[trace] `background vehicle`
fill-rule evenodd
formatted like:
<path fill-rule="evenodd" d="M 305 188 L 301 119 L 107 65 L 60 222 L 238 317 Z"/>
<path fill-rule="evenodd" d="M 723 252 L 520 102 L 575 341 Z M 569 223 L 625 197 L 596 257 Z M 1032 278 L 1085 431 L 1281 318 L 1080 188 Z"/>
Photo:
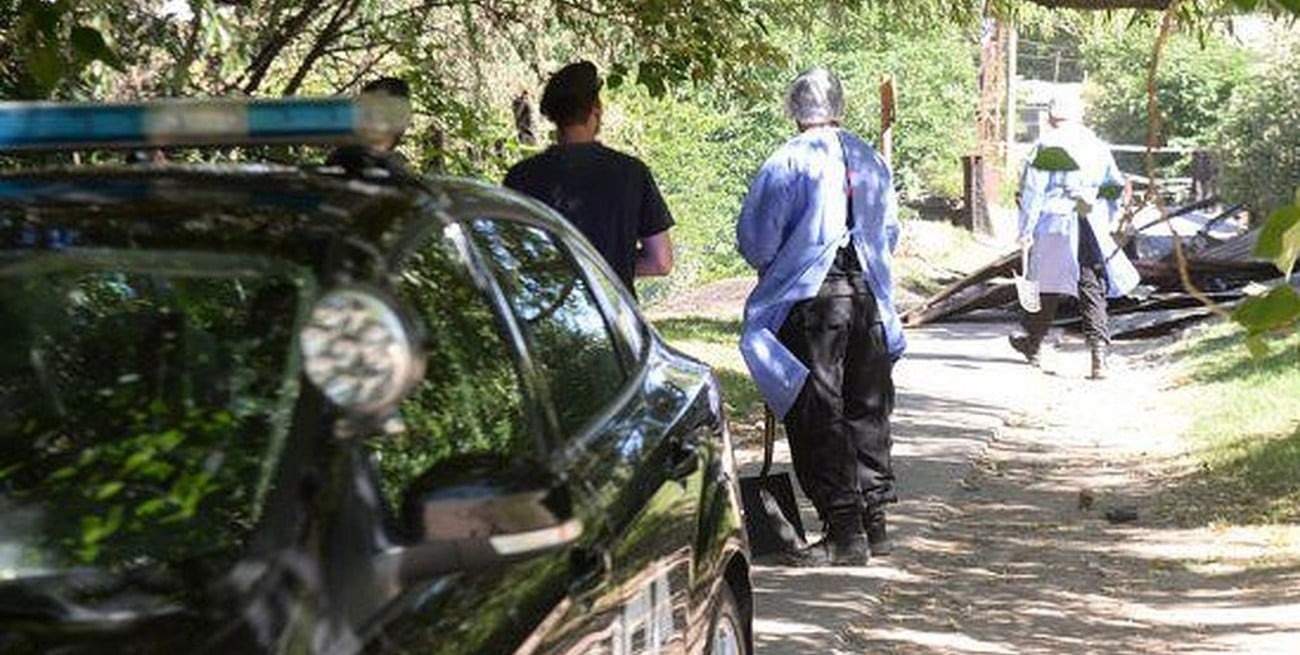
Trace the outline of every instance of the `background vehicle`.
<path fill-rule="evenodd" d="M 745 653 L 751 651 L 748 561 L 718 383 L 706 366 L 666 347 L 587 243 L 548 209 L 497 188 L 462 180 L 423 179 L 379 159 L 362 168 L 167 164 L 48 168 L 0 175 L 0 468 L 0 653 L 254 653 Z M 347 100 L 112 107 L 1 107 L 0 142 L 16 147 L 66 148 L 66 125 L 82 146 L 237 143 L 352 138 L 367 113 Z M 195 110 L 243 112 L 231 134 L 184 122 Z M 165 133 L 121 133 L 121 124 L 164 126 Z"/>

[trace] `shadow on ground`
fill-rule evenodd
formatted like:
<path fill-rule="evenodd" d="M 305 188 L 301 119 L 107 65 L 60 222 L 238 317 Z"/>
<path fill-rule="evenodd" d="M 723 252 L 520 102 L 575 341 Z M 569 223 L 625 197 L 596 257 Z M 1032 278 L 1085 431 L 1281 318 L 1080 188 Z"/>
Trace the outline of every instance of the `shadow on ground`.
<path fill-rule="evenodd" d="M 1288 622 L 1294 630 L 1300 613 L 1300 559 L 1266 566 L 1252 560 L 1267 550 L 1267 539 L 1213 543 L 1213 531 L 1194 531 L 1138 525 L 1112 525 L 1102 517 L 1109 505 L 1142 504 L 1142 497 L 1108 496 L 1089 509 L 1080 509 L 1079 487 L 1061 487 L 1062 470 L 1072 471 L 1078 460 L 1039 453 L 1018 454 L 1010 451 L 1026 444 L 1000 442 L 996 454 L 971 472 L 947 516 L 910 548 L 902 578 L 888 584 L 882 596 L 888 621 L 861 620 L 848 634 L 852 652 L 928 654 L 983 653 L 1046 654 L 1077 653 L 1294 652 L 1247 643 L 1255 636 L 1275 638 Z"/>
<path fill-rule="evenodd" d="M 1121 653 L 1250 653 L 1260 655 L 1294 653 L 1300 640 L 1300 545 L 1264 528 L 1220 532 L 1213 513 L 1237 488 L 1227 474 L 1183 467 L 1181 475 L 1171 475 L 1177 454 L 1158 444 L 1177 429 L 1163 424 L 1159 398 L 1164 382 L 1139 370 L 1160 364 L 1151 342 L 1117 342 L 1118 376 L 1101 384 L 1084 380 L 1088 353 L 1076 336 L 1055 334 L 1048 373 L 1028 368 L 1005 344 L 1010 323 L 941 324 L 907 332 L 912 348 L 894 371 L 900 394 L 893 424 L 900 504 L 890 512 L 891 529 L 901 548 L 863 568 L 798 570 L 759 560 L 754 570 L 756 651 L 762 655 L 825 653 L 937 655 Z M 754 474 L 759 465 L 762 405 L 734 349 L 740 324 L 733 318 L 680 317 L 655 321 L 660 332 L 689 351 L 707 352 L 724 386 L 742 476 Z M 1244 451 L 1234 468 L 1271 467 L 1300 445 L 1298 435 Z M 1104 516 L 1117 508 L 1137 511 L 1137 521 L 1112 524 Z M 790 470 L 783 436 L 777 441 L 776 471 Z M 803 522 L 814 534 L 820 529 L 806 500 L 802 503 Z M 1277 497 L 1235 502 L 1240 507 L 1277 501 Z M 1185 510 L 1181 515 L 1167 510 L 1169 502 Z"/>

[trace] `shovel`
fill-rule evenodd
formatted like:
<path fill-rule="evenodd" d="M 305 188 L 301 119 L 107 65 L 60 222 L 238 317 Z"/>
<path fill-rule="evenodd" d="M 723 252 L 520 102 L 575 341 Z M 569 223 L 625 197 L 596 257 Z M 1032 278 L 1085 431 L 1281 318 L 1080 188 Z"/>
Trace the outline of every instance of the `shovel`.
<path fill-rule="evenodd" d="M 1019 304 L 1025 311 L 1031 314 L 1039 312 L 1041 307 L 1038 281 L 1027 279 L 1029 249 L 1027 245 L 1021 247 L 1021 272 L 1014 275 L 1015 288 Z"/>
<path fill-rule="evenodd" d="M 789 473 L 772 474 L 770 470 L 772 462 L 776 429 L 776 418 L 770 407 L 765 405 L 764 430 L 764 458 L 762 467 L 758 476 L 745 476 L 739 480 L 746 527 L 752 556 L 759 556 L 771 553 L 791 553 L 806 547 L 806 538 L 799 511 L 792 480 Z"/>

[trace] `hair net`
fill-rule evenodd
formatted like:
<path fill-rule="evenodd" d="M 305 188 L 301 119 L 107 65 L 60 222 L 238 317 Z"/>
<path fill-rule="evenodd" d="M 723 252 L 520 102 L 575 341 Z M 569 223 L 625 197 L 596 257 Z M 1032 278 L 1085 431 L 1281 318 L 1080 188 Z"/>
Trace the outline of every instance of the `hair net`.
<path fill-rule="evenodd" d="M 826 68 L 818 67 L 802 73 L 791 84 L 787 92 L 786 103 L 786 111 L 797 124 L 804 125 L 841 121 L 844 111 L 844 100 L 842 86 L 837 76 Z"/>
<path fill-rule="evenodd" d="M 1061 121 L 1082 121 L 1084 113 L 1084 108 L 1080 97 L 1073 93 L 1058 93 L 1051 98 L 1048 108 L 1049 118 Z"/>

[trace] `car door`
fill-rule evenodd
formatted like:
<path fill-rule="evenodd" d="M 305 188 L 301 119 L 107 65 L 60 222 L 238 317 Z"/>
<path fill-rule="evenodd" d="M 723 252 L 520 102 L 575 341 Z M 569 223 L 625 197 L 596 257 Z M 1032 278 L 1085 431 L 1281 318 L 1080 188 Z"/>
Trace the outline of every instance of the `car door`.
<path fill-rule="evenodd" d="M 670 371 L 652 363 L 644 326 L 625 305 L 625 294 L 611 299 L 608 290 L 619 286 L 603 278 L 593 285 L 589 274 L 608 276 L 607 268 L 593 262 L 594 253 L 572 233 L 553 230 L 540 223 L 488 218 L 473 221 L 469 227 L 514 315 L 517 328 L 527 346 L 529 365 L 542 414 L 552 429 L 549 463 L 569 479 L 592 520 L 585 525 L 590 537 L 571 552 L 568 602 L 534 632 L 522 652 L 577 654 L 685 653 L 692 608 L 690 604 L 692 545 L 696 538 L 696 511 L 702 483 L 698 457 L 672 419 L 686 411 L 687 395 Z"/>
<path fill-rule="evenodd" d="M 469 240 L 455 223 L 413 253 L 404 264 L 395 295 L 414 314 L 425 331 L 425 375 L 399 406 L 400 425 L 390 434 L 367 439 L 365 446 L 375 482 L 372 496 L 390 520 L 377 528 L 379 546 L 402 543 L 406 536 L 399 516 L 404 492 L 426 472 L 484 456 L 498 457 L 514 466 L 542 463 L 546 454 L 543 431 L 538 427 L 517 341 L 490 279 L 472 267 Z M 449 574 L 413 584 L 374 604 L 359 630 L 366 652 L 375 655 L 421 654 L 462 655 L 515 652 L 546 619 L 567 604 L 571 553 L 560 550 L 482 572 Z M 346 595 L 350 604 L 364 603 L 366 577 L 359 574 L 360 583 Z"/>

